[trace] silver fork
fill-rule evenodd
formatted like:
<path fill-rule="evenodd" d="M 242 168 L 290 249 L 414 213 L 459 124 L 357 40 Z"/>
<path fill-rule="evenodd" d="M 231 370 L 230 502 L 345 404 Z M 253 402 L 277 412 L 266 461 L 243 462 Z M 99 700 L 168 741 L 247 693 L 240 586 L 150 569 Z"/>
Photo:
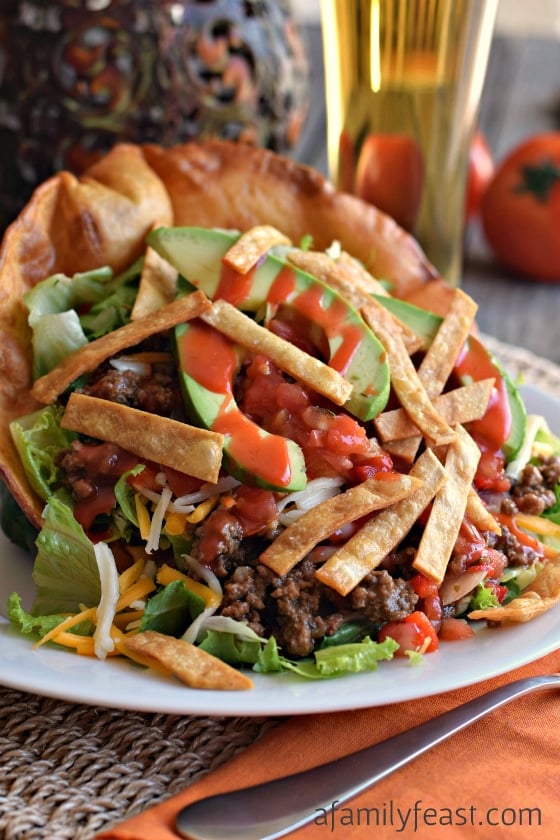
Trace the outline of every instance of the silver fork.
<path fill-rule="evenodd" d="M 308 823 L 353 797 L 438 744 L 510 701 L 534 691 L 560 686 L 560 673 L 522 679 L 494 690 L 407 731 L 358 752 L 312 769 L 259 785 L 202 799 L 183 808 L 177 816 L 176 829 L 180 836 L 196 840 L 273 840 Z"/>

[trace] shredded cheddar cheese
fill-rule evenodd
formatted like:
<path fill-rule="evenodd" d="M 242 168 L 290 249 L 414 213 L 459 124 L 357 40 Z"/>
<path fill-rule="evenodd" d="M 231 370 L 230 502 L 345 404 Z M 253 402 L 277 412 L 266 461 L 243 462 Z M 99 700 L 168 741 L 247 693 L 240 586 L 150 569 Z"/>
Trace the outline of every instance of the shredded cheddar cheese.
<path fill-rule="evenodd" d="M 149 539 L 151 522 L 149 514 L 146 506 L 148 501 L 139 493 L 135 493 L 135 503 L 136 515 L 141 537 L 144 541 Z"/>
<path fill-rule="evenodd" d="M 216 505 L 218 501 L 219 496 L 213 496 L 198 505 L 194 511 L 191 514 L 187 516 L 187 521 L 191 524 L 197 524 L 204 520 Z"/>
<path fill-rule="evenodd" d="M 144 572 L 146 561 L 144 557 L 139 557 L 134 563 L 119 575 L 119 591 L 121 595 L 129 589 L 138 579 L 142 574 Z"/>

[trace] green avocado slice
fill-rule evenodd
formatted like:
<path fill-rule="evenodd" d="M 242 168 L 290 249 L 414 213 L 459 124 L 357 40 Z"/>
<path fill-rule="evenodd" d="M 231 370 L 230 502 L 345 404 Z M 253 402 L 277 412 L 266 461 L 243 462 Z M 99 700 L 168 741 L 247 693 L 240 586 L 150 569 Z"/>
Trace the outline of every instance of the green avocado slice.
<path fill-rule="evenodd" d="M 233 396 L 233 379 L 237 369 L 235 348 L 229 340 L 201 322 L 194 321 L 175 327 L 175 341 L 180 373 L 181 388 L 188 413 L 194 415 L 204 427 L 224 434 L 224 453 L 228 472 L 243 481 L 281 492 L 288 492 L 305 489 L 307 478 L 303 452 L 293 440 L 267 432 L 249 419 L 239 408 Z"/>
<path fill-rule="evenodd" d="M 466 341 L 472 351 L 485 354 L 487 363 L 484 375 L 492 376 L 503 381 L 511 419 L 509 435 L 502 447 L 506 462 L 513 460 L 522 445 L 525 435 L 527 412 L 518 389 L 507 372 L 500 363 L 479 340 L 473 336 Z M 425 350 L 429 347 L 435 336 L 442 322 L 442 317 L 434 313 L 402 300 L 380 295 L 373 296 L 400 320 L 412 329 L 423 341 Z"/>
<path fill-rule="evenodd" d="M 221 260 L 240 234 L 214 229 L 182 227 L 178 228 L 159 228 L 149 234 L 148 244 L 176 268 L 191 284 L 200 289 L 211 299 L 223 298 L 244 311 L 257 312 L 266 308 L 274 310 L 287 307 L 296 312 L 310 324 L 310 332 L 321 333 L 326 340 L 327 363 L 342 373 L 353 386 L 353 393 L 344 408 L 363 421 L 370 420 L 384 409 L 388 399 L 390 387 L 389 369 L 384 348 L 357 312 L 341 297 L 324 283 L 276 256 L 268 255 L 250 272 L 244 275 L 224 265 Z"/>

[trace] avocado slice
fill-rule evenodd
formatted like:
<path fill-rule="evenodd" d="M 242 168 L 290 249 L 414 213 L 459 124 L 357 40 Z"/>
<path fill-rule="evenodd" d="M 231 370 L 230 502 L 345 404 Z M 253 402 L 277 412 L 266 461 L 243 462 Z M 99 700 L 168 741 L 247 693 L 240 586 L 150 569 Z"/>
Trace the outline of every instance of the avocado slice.
<path fill-rule="evenodd" d="M 474 337 L 466 341 L 477 345 L 477 351 L 487 353 L 488 365 L 492 371 L 490 374 L 503 380 L 505 387 L 511 419 L 511 425 L 508 437 L 502 447 L 506 462 L 512 461 L 522 445 L 525 435 L 527 412 L 519 391 L 508 373 L 501 364 L 487 349 L 482 343 Z M 430 346 L 443 320 L 441 316 L 405 301 L 382 295 L 373 295 L 377 300 L 417 334 L 423 341 L 425 350 Z"/>
<path fill-rule="evenodd" d="M 288 492 L 304 489 L 307 481 L 305 463 L 303 452 L 295 442 L 282 436 L 269 433 L 248 418 L 239 408 L 233 396 L 233 379 L 238 368 L 235 347 L 229 340 L 201 322 L 194 321 L 175 327 L 175 341 L 180 373 L 180 383 L 187 411 L 195 416 L 202 425 L 208 429 L 220 432 L 224 435 L 224 453 L 228 472 L 243 481 L 281 492 Z"/>
<path fill-rule="evenodd" d="M 372 296 L 382 305 L 391 312 L 394 316 L 405 324 L 417 335 L 422 339 L 424 349 L 427 349 L 431 344 L 442 322 L 442 318 L 434 313 L 423 309 L 415 305 L 397 298 L 375 294 Z"/>
<path fill-rule="evenodd" d="M 357 312 L 340 296 L 321 281 L 276 256 L 268 255 L 248 274 L 243 275 L 224 265 L 221 260 L 240 234 L 214 229 L 181 227 L 177 228 L 159 228 L 148 235 L 148 244 L 176 268 L 186 279 L 212 299 L 223 298 L 244 311 L 255 312 L 267 308 L 288 307 L 295 310 L 324 335 L 329 355 L 328 363 L 344 375 L 353 384 L 353 393 L 344 407 L 352 414 L 364 421 L 370 420 L 384 409 L 388 399 L 390 387 L 389 369 L 384 348 Z"/>

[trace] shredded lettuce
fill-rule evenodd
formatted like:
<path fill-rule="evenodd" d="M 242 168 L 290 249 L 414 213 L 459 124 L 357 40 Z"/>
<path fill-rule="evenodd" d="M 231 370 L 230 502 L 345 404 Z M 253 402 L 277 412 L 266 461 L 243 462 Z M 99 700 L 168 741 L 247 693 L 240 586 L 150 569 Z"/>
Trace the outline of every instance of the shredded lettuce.
<path fill-rule="evenodd" d="M 46 374 L 72 353 L 89 342 L 82 328 L 78 314 L 73 309 L 64 312 L 50 314 L 34 319 L 30 318 L 29 322 L 33 332 L 32 344 L 33 348 L 33 375 L 36 379 Z"/>
<path fill-rule="evenodd" d="M 37 378 L 47 373 L 69 354 L 88 342 L 78 314 L 80 308 L 102 300 L 106 292 L 105 285 L 112 277 L 112 271 L 108 266 L 88 272 L 76 274 L 71 278 L 61 273 L 53 275 L 40 282 L 24 296 L 24 301 L 29 311 L 28 321 L 32 331 L 33 361 L 33 376 Z"/>
<path fill-rule="evenodd" d="M 23 297 L 28 310 L 28 323 L 32 330 L 33 364 L 33 377 L 37 378 L 47 373 L 70 353 L 92 340 L 123 325 L 128 322 L 137 292 L 137 279 L 143 267 L 141 259 L 114 279 L 112 269 L 106 266 L 87 272 L 77 273 L 70 277 L 60 273 L 51 276 L 40 282 Z"/>
<path fill-rule="evenodd" d="M 499 602 L 494 592 L 490 588 L 485 586 L 484 582 L 480 582 L 477 586 L 472 595 L 469 606 L 469 610 L 482 610 L 500 606 Z"/>
<path fill-rule="evenodd" d="M 45 501 L 51 496 L 58 477 L 58 470 L 55 460 L 57 453 L 70 445 L 76 434 L 60 427 L 60 422 L 64 409 L 56 406 L 49 406 L 14 421 L 10 425 L 10 431 L 30 484 L 37 494 Z"/>
<path fill-rule="evenodd" d="M 140 258 L 125 271 L 105 285 L 103 298 L 92 305 L 88 312 L 81 316 L 81 323 L 89 340 L 95 339 L 128 323 L 138 290 L 138 280 L 143 264 L 143 258 Z"/>
<path fill-rule="evenodd" d="M 33 318 L 49 314 L 58 313 L 73 309 L 102 300 L 106 294 L 106 286 L 113 276 L 112 268 L 105 266 L 87 272 L 77 273 L 70 277 L 60 273 L 55 274 L 48 277 L 37 284 L 24 296 L 24 301 L 30 313 Z"/>

